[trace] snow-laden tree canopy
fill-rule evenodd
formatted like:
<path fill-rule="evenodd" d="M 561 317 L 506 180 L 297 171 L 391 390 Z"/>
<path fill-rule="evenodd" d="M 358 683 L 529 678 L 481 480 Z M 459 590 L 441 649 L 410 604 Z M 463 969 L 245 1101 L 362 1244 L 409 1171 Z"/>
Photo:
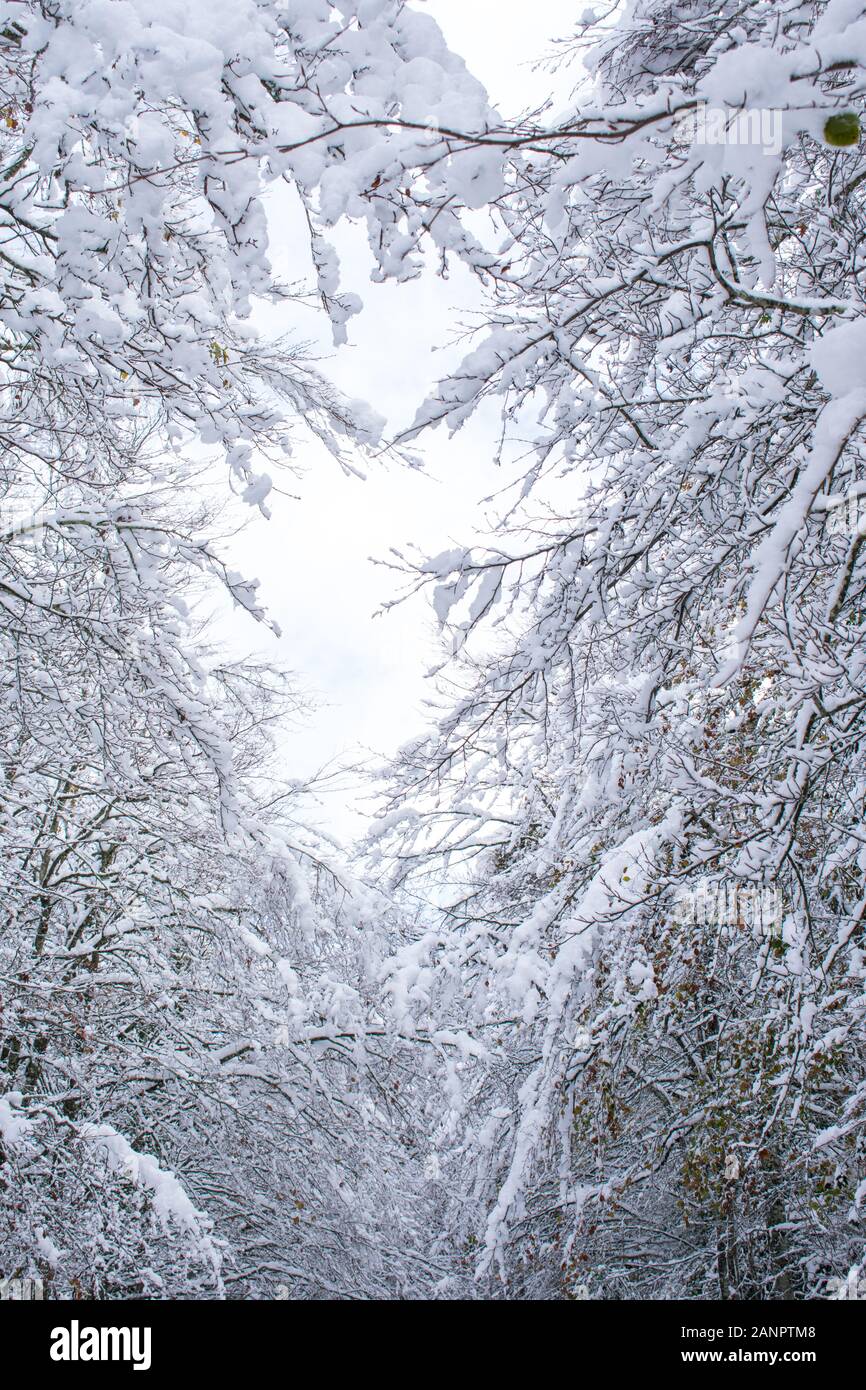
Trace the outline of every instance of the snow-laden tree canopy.
<path fill-rule="evenodd" d="M 866 9 L 856 0 L 783 4 L 639 0 L 586 13 L 556 55 L 574 82 L 567 108 L 504 121 L 427 15 L 400 0 L 26 3 L 0 5 L 0 233 L 3 781 L 0 828 L 6 921 L 0 934 L 0 1251 L 5 1262 L 87 1295 L 413 1296 L 803 1298 L 864 1259 L 864 549 L 863 111 Z M 222 661 L 193 617 L 198 589 L 216 583 L 261 622 L 267 601 L 216 546 L 203 471 L 224 458 L 229 488 L 262 511 L 296 440 L 311 432 L 341 459 L 461 426 L 490 397 L 501 404 L 505 498 L 496 530 L 432 558 L 404 552 L 409 589 L 428 588 L 444 639 L 437 725 L 397 756 L 362 872 L 351 875 L 304 825 L 299 788 L 274 785 L 272 762 L 291 689 L 276 672 Z M 487 314 L 471 351 L 388 446 L 376 410 L 340 397 L 294 339 L 262 343 L 249 327 L 256 300 L 283 302 L 289 330 L 308 288 L 276 284 L 268 259 L 267 190 L 286 181 L 303 207 L 316 294 L 340 344 L 361 301 L 342 281 L 329 230 L 346 217 L 366 226 L 376 279 L 407 280 L 459 258 L 485 286 Z"/>
<path fill-rule="evenodd" d="M 216 583 L 256 620 L 267 620 L 256 582 L 236 573 L 212 538 L 214 454 L 241 500 L 263 510 L 277 470 L 292 466 L 292 435 L 314 434 L 340 459 L 378 443 L 378 417 L 332 390 L 296 341 L 260 342 L 249 323 L 256 297 L 285 302 L 287 317 L 306 289 L 277 284 L 269 266 L 264 196 L 285 179 L 306 205 L 318 293 L 339 336 L 357 301 L 342 295 L 321 227 L 345 212 L 365 211 L 383 272 L 418 273 L 411 249 L 427 213 L 392 202 L 399 169 L 423 162 L 433 91 L 472 127 L 484 122 L 485 96 L 425 17 L 396 4 L 84 3 L 0 6 L 0 399 L 0 633 L 4 738 L 0 814 L 4 924 L 0 933 L 0 1274 L 49 1277 L 55 1294 L 105 1296 L 245 1293 L 312 1297 L 413 1292 L 438 1273 L 421 1239 L 417 1114 L 406 1106 L 379 995 L 379 959 L 394 948 L 395 919 L 385 899 L 357 882 L 304 825 L 302 788 L 274 780 L 280 722 L 299 705 L 287 679 L 254 663 L 227 663 L 200 629 L 198 598 Z"/>
<path fill-rule="evenodd" d="M 420 411 L 417 424 L 459 427 L 485 397 L 500 395 L 506 432 L 523 458 L 495 534 L 431 559 L 405 557 L 411 585 L 429 585 L 447 643 L 439 728 L 401 753 L 390 808 L 373 837 L 398 882 L 446 883 L 448 910 L 396 969 L 427 970 L 431 1010 L 489 1040 L 489 1063 L 468 1069 L 440 1137 L 450 1183 L 465 1184 L 454 1220 L 481 1252 L 479 1271 L 502 1276 L 515 1297 L 589 1288 L 593 1296 L 799 1297 L 863 1259 L 864 1139 L 864 568 L 866 370 L 863 292 L 864 164 L 858 136 L 866 56 L 866 14 L 861 3 L 708 5 L 638 0 L 581 29 L 559 59 L 583 68 L 573 108 L 520 133 L 494 213 L 505 235 L 478 344 Z"/>

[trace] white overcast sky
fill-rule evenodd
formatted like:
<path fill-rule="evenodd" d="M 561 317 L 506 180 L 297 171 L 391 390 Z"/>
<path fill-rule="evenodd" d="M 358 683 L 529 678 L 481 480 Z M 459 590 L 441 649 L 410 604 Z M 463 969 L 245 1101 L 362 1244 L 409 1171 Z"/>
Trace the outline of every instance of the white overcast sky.
<path fill-rule="evenodd" d="M 275 642 L 239 614 L 222 619 L 232 649 L 260 652 L 296 672 L 303 687 L 318 699 L 319 707 L 296 733 L 287 733 L 281 752 L 286 775 L 304 778 L 322 765 L 366 757 L 385 758 L 425 725 L 423 701 L 430 693 L 424 674 L 436 658 L 435 626 L 427 603 L 419 599 L 374 618 L 375 611 L 395 593 L 398 576 L 370 561 L 412 541 L 430 554 L 470 540 L 483 521 L 479 501 L 506 481 L 490 464 L 496 427 L 492 410 L 449 439 L 440 429 L 423 442 L 426 476 L 391 465 L 370 465 L 365 482 L 345 477 L 334 462 L 311 447 L 299 449 L 299 460 L 310 464 L 302 480 L 285 482 L 301 501 L 273 497 L 271 521 L 256 517 L 230 544 L 231 562 L 248 576 L 260 578 L 265 604 L 283 632 Z M 362 398 L 387 417 L 390 431 L 408 423 L 435 379 L 463 354 L 459 346 L 447 347 L 457 323 L 477 301 L 469 275 L 456 273 L 446 283 L 432 274 L 407 285 L 370 284 L 370 263 L 362 237 L 349 230 L 337 238 L 343 260 L 343 288 L 360 293 L 366 308 L 349 324 L 349 345 L 329 355 L 322 368 L 349 396 Z M 450 47 L 464 58 L 503 115 L 514 115 L 549 95 L 550 75 L 531 70 L 530 61 L 545 51 L 551 38 L 568 34 L 576 12 L 565 0 L 534 0 L 530 13 L 520 0 L 427 0 L 425 8 L 439 21 Z M 302 227 L 293 224 L 291 208 L 275 207 L 271 220 L 272 252 L 278 273 L 293 281 L 309 273 Z M 320 815 L 330 831 L 347 841 L 363 829 L 358 792 L 348 784 L 323 799 Z M 281 331 L 280 313 L 269 308 L 259 317 L 267 332 Z"/>

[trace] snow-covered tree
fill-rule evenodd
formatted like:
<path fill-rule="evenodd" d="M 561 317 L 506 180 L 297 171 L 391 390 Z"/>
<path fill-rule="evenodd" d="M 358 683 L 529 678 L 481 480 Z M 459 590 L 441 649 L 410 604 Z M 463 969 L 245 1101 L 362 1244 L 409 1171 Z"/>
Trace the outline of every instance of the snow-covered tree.
<path fill-rule="evenodd" d="M 429 584 L 447 643 L 438 728 L 401 753 L 374 844 L 400 882 L 431 883 L 437 923 L 393 963 L 393 983 L 424 973 L 416 1013 L 471 1031 L 487 1057 L 452 1067 L 441 1146 L 459 1196 L 453 1220 L 463 1259 L 516 1296 L 803 1297 L 864 1257 L 864 921 L 866 917 L 864 619 L 866 344 L 863 313 L 864 154 L 858 140 L 866 64 L 866 12 L 859 2 L 707 4 L 700 0 L 634 0 L 585 18 L 557 60 L 573 66 L 576 94 L 568 110 L 515 127 L 491 211 L 504 236 L 489 272 L 489 314 L 474 350 L 420 411 L 413 432 L 441 423 L 457 429 L 484 399 L 499 394 L 515 493 L 489 541 L 406 563 L 412 588 Z"/>
<path fill-rule="evenodd" d="M 5 728 L 0 796 L 0 1256 L 3 1275 L 39 1273 L 77 1295 L 399 1296 L 477 1291 L 514 1296 L 802 1297 L 863 1260 L 864 578 L 863 102 L 866 12 L 856 1 L 637 0 L 586 14 L 556 60 L 575 74 L 569 106 L 504 123 L 429 18 L 404 0 L 201 0 L 161 7 L 138 0 L 0 2 L 0 704 Z M 429 896 L 411 933 L 384 895 L 355 880 L 304 823 L 301 791 L 271 774 L 291 685 L 254 663 L 226 664 L 196 620 L 196 595 L 219 585 L 257 621 L 267 621 L 256 583 L 235 573 L 213 539 L 209 478 L 222 462 L 235 495 L 266 513 L 276 474 L 311 435 L 340 459 L 381 447 L 378 417 L 331 389 L 293 334 L 300 303 L 321 302 L 339 344 L 360 301 L 344 289 L 328 230 L 344 217 L 366 225 L 375 278 L 409 279 L 457 257 L 486 285 L 490 309 L 474 349 L 424 406 L 400 447 L 440 422 L 453 429 L 498 394 L 512 497 L 489 541 L 406 562 L 411 587 L 430 585 L 447 644 L 438 728 L 401 752 L 374 853 Z M 268 259 L 268 196 L 287 183 L 309 229 L 296 287 L 277 284 Z M 250 324 L 257 300 L 282 304 L 287 338 L 263 343 Z"/>
<path fill-rule="evenodd" d="M 298 302 L 321 299 L 339 340 L 358 301 L 339 292 L 338 269 L 321 229 L 347 211 L 366 215 L 377 258 L 388 273 L 417 274 L 412 248 L 426 212 L 392 201 L 395 186 L 442 141 L 427 121 L 450 102 L 472 126 L 484 118 L 484 95 L 426 18 L 391 0 L 292 3 L 204 0 L 178 6 L 91 0 L 0 4 L 0 648 L 4 739 L 0 801 L 3 908 L 0 954 L 0 1272 L 51 1277 L 55 1293 L 106 1296 L 242 1293 L 312 1297 L 414 1292 L 439 1273 L 423 1252 L 416 1118 L 402 1098 L 407 1052 L 396 1052 L 378 1001 L 378 959 L 396 941 L 387 903 L 350 879 L 303 824 L 299 789 L 275 783 L 275 730 L 294 697 L 282 678 L 253 664 L 226 665 L 197 627 L 194 597 L 218 584 L 256 620 L 266 621 L 255 583 L 235 573 L 211 539 L 209 477 L 223 458 L 232 490 L 264 513 L 276 469 L 292 468 L 292 435 L 317 439 L 339 459 L 378 443 L 377 417 L 331 389 L 292 334 Z M 269 266 L 265 195 L 286 182 L 305 210 L 311 235 L 298 257 L 299 278 L 313 270 L 316 291 L 278 285 Z M 283 304 L 288 336 L 263 343 L 250 325 L 256 299 Z"/>
<path fill-rule="evenodd" d="M 12 1274 L 42 1274 L 57 1293 L 99 1296 L 270 1293 L 284 1285 L 296 1296 L 396 1289 L 412 1274 L 411 1176 L 397 1174 L 420 1143 L 399 1102 L 400 1073 L 376 1011 L 377 967 L 392 928 L 386 903 L 351 880 L 303 824 L 303 787 L 283 787 L 271 777 L 275 734 L 295 700 L 284 680 L 252 664 L 226 665 L 199 644 L 178 611 L 178 588 L 189 596 L 189 560 L 202 550 L 179 523 L 162 520 L 160 498 L 141 498 L 112 520 L 69 509 L 9 538 L 3 643 L 2 964 L 0 1158 L 2 1266 Z M 397 1262 L 376 1246 L 376 1220 L 389 1209 L 384 1189 L 404 1210 L 389 1215 L 410 1250 Z"/>

